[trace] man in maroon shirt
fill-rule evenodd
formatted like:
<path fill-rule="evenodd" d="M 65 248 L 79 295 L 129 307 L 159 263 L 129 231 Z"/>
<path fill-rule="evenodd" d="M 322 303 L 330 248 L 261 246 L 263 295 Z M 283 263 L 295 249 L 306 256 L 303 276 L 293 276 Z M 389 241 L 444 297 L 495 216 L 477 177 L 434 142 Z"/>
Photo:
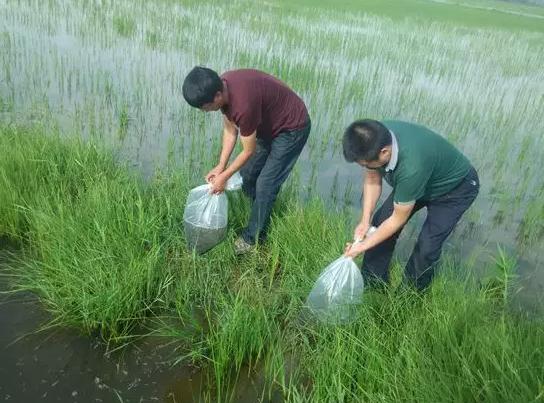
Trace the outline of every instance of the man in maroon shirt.
<path fill-rule="evenodd" d="M 248 252 L 256 242 L 264 240 L 273 204 L 282 185 L 291 171 L 307 140 L 311 128 L 311 124 L 307 109 L 300 97 L 282 82 L 274 77 L 258 70 L 244 69 L 225 72 L 221 77 L 213 70 L 203 67 L 195 67 L 185 78 L 182 89 L 185 100 L 192 106 L 207 112 L 222 110 L 224 124 L 222 146 L 219 162 L 206 176 L 206 181 L 211 184 L 213 193 L 222 192 L 228 179 L 239 170 L 243 180 L 243 190 L 253 202 L 248 224 L 234 244 L 237 255 Z M 243 149 L 232 162 L 228 163 L 237 140 L 239 132 Z"/>

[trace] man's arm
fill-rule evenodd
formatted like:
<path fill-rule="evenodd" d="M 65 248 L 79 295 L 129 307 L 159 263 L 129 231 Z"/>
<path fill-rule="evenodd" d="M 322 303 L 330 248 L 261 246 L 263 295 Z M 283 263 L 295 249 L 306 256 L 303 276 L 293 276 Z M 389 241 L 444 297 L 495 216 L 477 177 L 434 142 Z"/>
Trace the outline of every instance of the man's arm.
<path fill-rule="evenodd" d="M 363 239 L 370 227 L 371 218 L 382 191 L 382 179 L 381 175 L 378 171 L 366 169 L 365 178 L 363 184 L 363 206 L 361 219 L 354 232 L 354 239 Z"/>
<path fill-rule="evenodd" d="M 223 129 L 222 146 L 219 161 L 217 165 L 213 169 L 209 171 L 205 177 L 206 182 L 210 183 L 214 181 L 225 169 L 228 163 L 228 161 L 236 144 L 237 138 L 237 129 L 235 125 L 226 118 L 226 116 L 223 116 Z"/>
<path fill-rule="evenodd" d="M 360 243 L 353 244 L 346 254 L 346 256 L 354 257 L 372 248 L 389 238 L 403 227 L 408 220 L 415 205 L 415 203 L 403 204 L 394 203 L 393 214 L 381 224 L 372 235 L 366 238 Z"/>
<path fill-rule="evenodd" d="M 225 116 L 223 116 L 223 123 L 224 123 L 222 143 L 222 148 L 218 165 L 224 170 L 226 168 L 227 164 L 236 144 L 237 138 L 237 129 L 235 125 Z"/>
<path fill-rule="evenodd" d="M 256 132 L 254 132 L 248 136 L 240 136 L 242 146 L 242 150 L 237 156 L 234 160 L 229 166 L 222 174 L 228 179 L 242 167 L 249 159 L 255 151 L 257 143 L 256 138 Z"/>
<path fill-rule="evenodd" d="M 362 212 L 361 223 L 369 224 L 373 213 L 382 191 L 382 177 L 380 173 L 375 170 L 371 170 L 367 169 L 363 186 L 363 208 Z"/>
<path fill-rule="evenodd" d="M 224 190 L 227 180 L 245 164 L 253 154 L 256 148 L 257 141 L 256 140 L 256 132 L 255 132 L 248 136 L 241 136 L 242 150 L 237 156 L 227 169 L 225 169 L 222 173 L 218 174 L 212 182 L 210 191 L 216 194 L 220 193 Z"/>

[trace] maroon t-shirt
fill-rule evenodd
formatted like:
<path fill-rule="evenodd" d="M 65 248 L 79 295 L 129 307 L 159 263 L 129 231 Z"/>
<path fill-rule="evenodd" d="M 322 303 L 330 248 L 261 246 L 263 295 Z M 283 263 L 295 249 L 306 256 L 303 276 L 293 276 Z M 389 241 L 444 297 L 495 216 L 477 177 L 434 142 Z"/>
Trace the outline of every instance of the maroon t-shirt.
<path fill-rule="evenodd" d="M 250 69 L 242 69 L 225 72 L 221 77 L 227 87 L 229 102 L 222 110 L 223 114 L 238 127 L 241 136 L 247 136 L 256 131 L 259 138 L 271 139 L 284 132 L 303 128 L 308 121 L 308 114 L 306 106 L 300 97 L 285 84 L 278 79 L 261 71 Z"/>

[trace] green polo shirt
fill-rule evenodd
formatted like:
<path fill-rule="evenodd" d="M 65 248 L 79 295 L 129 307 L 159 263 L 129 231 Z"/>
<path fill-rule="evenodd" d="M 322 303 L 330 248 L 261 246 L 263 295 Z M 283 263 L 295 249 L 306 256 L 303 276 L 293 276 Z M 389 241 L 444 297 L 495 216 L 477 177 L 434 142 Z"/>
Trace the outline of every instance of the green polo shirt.
<path fill-rule="evenodd" d="M 419 200 L 428 201 L 443 195 L 455 188 L 469 172 L 471 165 L 468 159 L 456 148 L 444 138 L 426 127 L 407 122 L 392 120 L 381 121 L 393 134 L 393 147 L 392 158 L 388 165 L 379 169 L 383 177 L 393 188 L 393 198 L 395 203 L 404 204 L 409 204 Z"/>

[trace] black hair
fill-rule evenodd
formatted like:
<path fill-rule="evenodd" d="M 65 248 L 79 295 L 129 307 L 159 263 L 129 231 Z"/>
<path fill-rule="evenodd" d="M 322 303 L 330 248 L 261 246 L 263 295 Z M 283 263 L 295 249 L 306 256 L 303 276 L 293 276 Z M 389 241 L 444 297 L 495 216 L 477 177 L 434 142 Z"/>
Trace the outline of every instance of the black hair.
<path fill-rule="evenodd" d="M 391 134 L 387 128 L 379 121 L 368 119 L 353 121 L 345 131 L 343 139 L 343 153 L 347 162 L 354 162 L 362 160 L 367 161 L 374 161 L 378 159 L 380 152 L 384 147 L 392 144 L 392 139 Z"/>
<path fill-rule="evenodd" d="M 223 82 L 216 72 L 208 68 L 200 66 L 196 66 L 186 75 L 182 88 L 183 96 L 187 103 L 193 107 L 200 108 L 207 103 L 213 102 L 216 94 L 223 89 Z"/>

